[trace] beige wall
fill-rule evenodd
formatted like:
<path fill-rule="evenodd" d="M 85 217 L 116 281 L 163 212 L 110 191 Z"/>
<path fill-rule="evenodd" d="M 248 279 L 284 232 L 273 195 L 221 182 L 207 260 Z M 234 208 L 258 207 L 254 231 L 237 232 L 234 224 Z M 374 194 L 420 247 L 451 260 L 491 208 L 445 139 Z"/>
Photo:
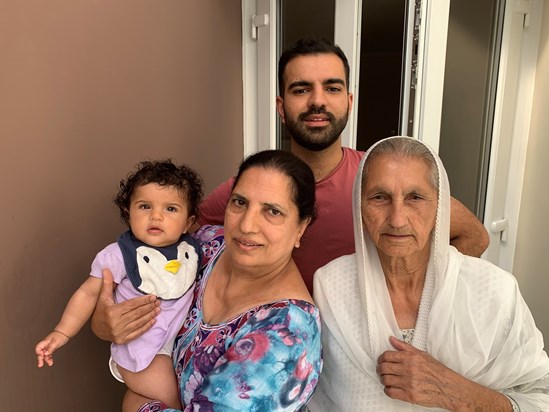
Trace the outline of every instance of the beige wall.
<path fill-rule="evenodd" d="M 0 158 L 2 221 L 2 235 L 0 239 L 0 330 L 0 402 L 2 410 L 57 411 L 118 411 L 124 386 L 111 379 L 106 367 L 109 346 L 93 336 L 88 326 L 55 356 L 55 367 L 38 370 L 33 350 L 35 343 L 54 326 L 72 292 L 86 278 L 94 254 L 113 240 L 123 228 L 111 203 L 118 182 L 142 158 L 172 157 L 179 162 L 188 162 L 202 173 L 209 190 L 231 174 L 242 156 L 242 130 L 241 0 L 174 0 L 152 1 L 126 0 L 111 1 L 101 0 L 18 0 L 2 2 L 0 17 Z"/>
<path fill-rule="evenodd" d="M 538 62 L 536 70 L 535 91 L 526 162 L 525 177 L 521 205 L 515 258 L 513 271 L 519 281 L 522 292 L 533 313 L 536 323 L 544 335 L 546 351 L 549 349 L 549 265 L 547 259 L 549 251 L 549 245 L 547 238 L 549 231 L 549 193 L 547 179 L 549 172 L 549 118 L 548 114 L 549 100 L 549 4 L 546 0 L 544 5 Z"/>

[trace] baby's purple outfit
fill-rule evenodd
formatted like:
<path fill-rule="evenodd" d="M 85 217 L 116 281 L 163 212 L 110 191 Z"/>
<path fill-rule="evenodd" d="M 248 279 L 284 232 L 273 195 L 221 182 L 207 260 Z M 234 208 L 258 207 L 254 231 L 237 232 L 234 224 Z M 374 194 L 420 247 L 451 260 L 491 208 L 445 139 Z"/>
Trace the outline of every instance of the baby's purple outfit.
<path fill-rule="evenodd" d="M 146 368 L 164 345 L 176 336 L 189 309 L 193 296 L 194 284 L 181 298 L 172 300 L 160 300 L 161 311 L 151 329 L 139 337 L 124 345 L 111 344 L 111 356 L 116 363 L 129 371 L 138 372 Z M 90 276 L 102 278 L 102 269 L 109 269 L 112 273 L 114 282 L 118 285 L 115 290 L 115 302 L 120 302 L 143 295 L 134 288 L 127 275 L 121 250 L 117 243 L 112 243 L 98 253 L 92 264 Z"/>

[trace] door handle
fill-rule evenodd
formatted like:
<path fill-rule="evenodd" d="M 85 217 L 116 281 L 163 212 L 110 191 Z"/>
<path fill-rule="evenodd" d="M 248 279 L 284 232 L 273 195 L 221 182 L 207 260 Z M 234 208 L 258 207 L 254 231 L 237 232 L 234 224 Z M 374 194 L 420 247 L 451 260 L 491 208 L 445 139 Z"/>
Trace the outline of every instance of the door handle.
<path fill-rule="evenodd" d="M 509 225 L 509 219 L 507 218 L 501 218 L 503 219 L 497 220 L 492 222 L 490 228 L 493 233 L 501 233 L 501 241 L 507 241 L 507 237 Z"/>

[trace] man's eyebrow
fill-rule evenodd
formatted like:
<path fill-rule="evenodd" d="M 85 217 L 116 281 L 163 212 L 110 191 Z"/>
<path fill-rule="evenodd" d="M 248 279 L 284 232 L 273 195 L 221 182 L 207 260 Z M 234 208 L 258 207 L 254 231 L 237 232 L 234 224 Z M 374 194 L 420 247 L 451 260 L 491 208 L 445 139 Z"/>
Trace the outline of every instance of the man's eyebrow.
<path fill-rule="evenodd" d="M 303 80 L 300 80 L 293 82 L 288 85 L 288 89 L 290 90 L 297 87 L 304 87 L 311 86 L 313 82 Z M 328 78 L 322 82 L 323 85 L 336 84 L 340 84 L 344 86 L 345 86 L 345 82 L 343 79 L 339 78 Z"/>
<path fill-rule="evenodd" d="M 309 86 L 313 83 L 307 81 L 301 80 L 300 81 L 296 81 L 291 83 L 288 85 L 288 89 L 293 89 L 291 88 L 300 87 Z"/>
<path fill-rule="evenodd" d="M 323 85 L 332 84 L 340 84 L 344 86 L 345 86 L 345 82 L 343 79 L 337 78 L 330 78 L 323 81 Z"/>

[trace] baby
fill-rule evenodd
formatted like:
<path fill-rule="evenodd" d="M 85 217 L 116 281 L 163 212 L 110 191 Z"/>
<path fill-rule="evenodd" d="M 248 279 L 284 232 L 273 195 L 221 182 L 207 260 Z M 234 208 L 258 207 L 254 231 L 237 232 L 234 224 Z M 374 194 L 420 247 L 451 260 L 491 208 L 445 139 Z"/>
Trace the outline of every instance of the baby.
<path fill-rule="evenodd" d="M 190 226 L 196 221 L 199 203 L 203 195 L 202 180 L 196 172 L 184 165 L 178 166 L 168 161 L 141 162 L 134 173 L 120 183 L 119 191 L 114 201 L 119 208 L 122 221 L 128 225 L 129 230 L 120 236 L 117 243 L 110 244 L 97 255 L 92 264 L 90 276 L 77 290 L 70 299 L 58 324 L 35 348 L 39 367 L 53 364 L 53 353 L 75 336 L 92 315 L 101 290 L 103 269 L 111 269 L 116 285 L 115 296 L 117 303 L 143 294 L 155 294 L 161 301 L 161 312 L 152 328 L 140 337 L 127 344 L 111 346 L 111 370 L 114 376 L 125 383 L 129 389 L 148 398 L 161 400 L 171 408 L 181 409 L 175 375 L 171 359 L 172 349 L 176 335 L 189 309 L 200 262 L 200 249 L 197 242 L 187 232 Z"/>

